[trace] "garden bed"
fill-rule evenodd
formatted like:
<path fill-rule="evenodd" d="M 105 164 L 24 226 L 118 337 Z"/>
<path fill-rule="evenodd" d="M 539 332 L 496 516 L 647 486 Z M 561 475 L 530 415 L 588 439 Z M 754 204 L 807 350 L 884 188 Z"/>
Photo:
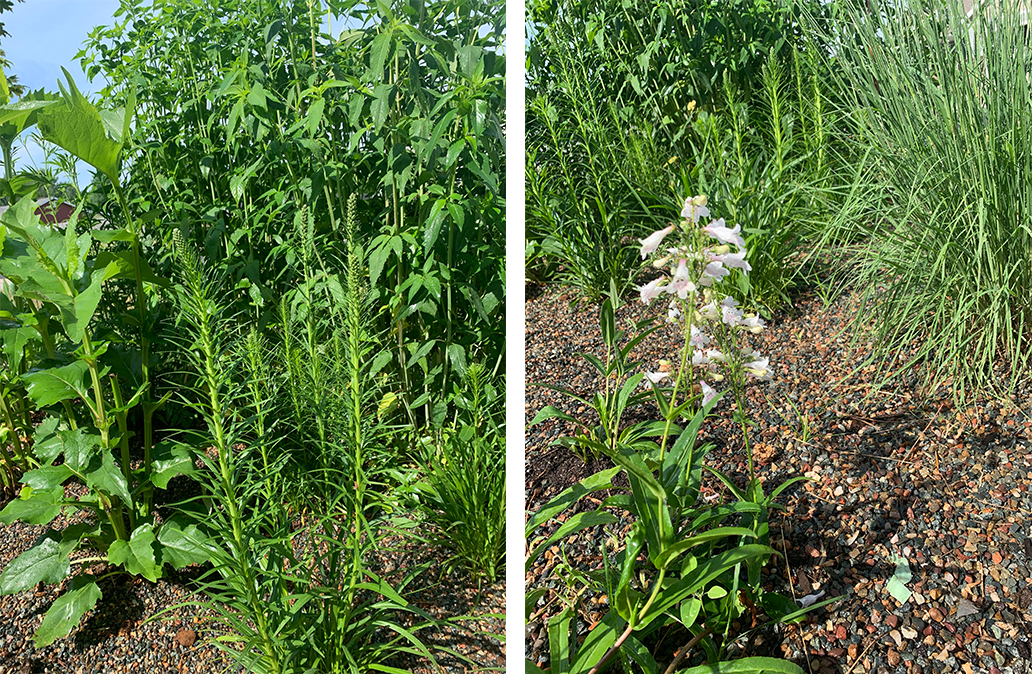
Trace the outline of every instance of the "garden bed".
<path fill-rule="evenodd" d="M 1032 653 L 1032 539 L 1025 521 L 1032 512 L 1032 386 L 1024 380 L 1009 398 L 957 404 L 946 394 L 920 396 L 914 376 L 875 393 L 872 367 L 842 381 L 869 353 L 870 345 L 854 338 L 848 327 L 860 304 L 849 293 L 827 306 L 809 293 L 796 301 L 794 314 L 778 313 L 751 345 L 770 359 L 773 382 L 749 385 L 747 393 L 757 474 L 770 489 L 791 477 L 804 474 L 815 479 L 790 488 L 777 500 L 786 510 L 770 513 L 771 544 L 788 554 L 768 564 L 764 587 L 797 598 L 816 592 L 843 599 L 811 614 L 804 623 L 759 630 L 733 646 L 730 656 L 765 655 L 788 658 L 810 672 L 1021 672 Z M 563 289 L 528 289 L 526 307 L 527 423 L 547 404 L 579 417 L 592 413 L 550 390 L 529 385 L 536 381 L 590 395 L 598 382 L 575 352 L 603 353 L 596 305 L 576 312 Z M 599 549 L 609 530 L 621 535 L 632 520 L 626 515 L 617 524 L 585 530 L 542 555 L 526 577 L 527 589 L 549 588 L 528 621 L 526 656 L 544 668 L 548 663 L 547 618 L 561 610 L 564 584 L 551 573 L 563 562 L 584 571 L 603 567 Z M 550 447 L 550 442 L 574 429 L 556 418 L 527 430 L 525 507 L 532 513 L 565 488 L 611 464 L 605 459 L 589 467 L 565 448 Z M 724 399 L 704 424 L 700 439 L 716 445 L 706 461 L 743 485 L 747 471 L 740 430 L 730 422 L 730 399 Z M 631 353 L 648 370 L 677 355 L 681 340 L 675 328 L 663 327 Z M 892 555 L 902 555 L 910 563 L 912 596 L 902 605 L 885 589 L 896 568 Z M 587 628 L 606 610 L 606 597 L 589 593 L 577 605 Z M 619 327 L 658 311 L 634 301 L 616 312 Z M 584 500 L 565 514 L 597 507 L 605 493 Z M 706 479 L 702 496 L 712 498 L 719 481 Z M 557 526 L 554 520 L 533 535 L 550 534 Z M 658 417 L 658 410 L 640 409 L 629 412 Z M 666 653 L 683 644 L 661 644 Z M 672 658 L 656 656 L 664 668 Z"/>
<path fill-rule="evenodd" d="M 69 636 L 37 651 L 33 645 L 33 635 L 50 606 L 66 589 L 67 582 L 0 597 L 0 674 L 113 674 L 133 671 L 154 674 L 221 672 L 231 666 L 231 660 L 209 642 L 226 630 L 217 627 L 209 610 L 193 606 L 181 606 L 148 623 L 148 619 L 172 606 L 201 599 L 192 583 L 202 573 L 200 566 L 169 574 L 155 583 L 123 573 L 99 582 L 104 596 Z M 504 668 L 504 647 L 498 637 L 505 634 L 504 579 L 479 589 L 467 573 L 455 572 L 442 578 L 438 565 L 431 564 L 420 578 L 420 585 L 406 597 L 412 604 L 441 622 L 438 626 L 417 632 L 445 671 L 457 673 Z M 383 550 L 373 567 L 391 580 L 393 570 L 404 570 L 440 557 L 428 549 L 396 540 Z M 48 527 L 18 523 L 0 526 L 0 568 L 28 549 Z M 414 673 L 437 671 L 427 659 L 407 655 L 396 658 L 389 664 Z M 49 525 L 60 530 L 72 522 L 63 517 Z M 96 564 L 87 571 L 103 575 L 106 565 Z M 399 622 L 409 627 L 414 621 L 403 618 Z"/>

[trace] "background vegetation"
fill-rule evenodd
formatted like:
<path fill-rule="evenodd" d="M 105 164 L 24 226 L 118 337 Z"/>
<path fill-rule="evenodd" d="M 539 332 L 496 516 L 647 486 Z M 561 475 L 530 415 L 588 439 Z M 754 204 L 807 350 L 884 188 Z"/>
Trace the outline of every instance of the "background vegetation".
<path fill-rule="evenodd" d="M 79 57 L 88 76 L 107 82 L 96 104 L 81 95 L 69 76 L 58 92 L 21 97 L 4 83 L 0 123 L 11 139 L 34 127 L 53 159 L 46 181 L 15 174 L 7 153 L 4 188 L 13 207 L 3 215 L 1 271 L 9 281 L 0 300 L 3 352 L 3 483 L 11 499 L 0 520 L 47 524 L 67 509 L 93 512 L 82 526 L 50 531 L 0 575 L 0 591 L 11 593 L 74 575 L 68 555 L 83 549 L 113 572 L 159 579 L 168 567 L 206 564 L 202 587 L 231 637 L 219 641 L 243 667 L 258 672 L 394 672 L 386 660 L 406 652 L 432 657 L 418 633 L 435 622 L 403 596 L 422 567 L 388 583 L 370 565 L 386 536 L 415 528 L 408 540 L 438 547 L 465 583 L 495 582 L 504 563 L 504 409 L 504 247 L 504 13 L 497 2 L 360 2 L 123 0 L 112 25 L 95 28 Z M 68 634 L 102 594 L 93 577 L 79 574 L 35 635 L 40 647 Z M 33 198 L 42 181 L 72 190 L 78 211 L 64 227 L 41 224 Z M 74 180 L 77 160 L 96 169 L 89 186 Z M 169 505 L 166 489 L 175 478 L 187 500 Z M 84 483 L 87 496 L 66 501 L 64 486 Z"/>

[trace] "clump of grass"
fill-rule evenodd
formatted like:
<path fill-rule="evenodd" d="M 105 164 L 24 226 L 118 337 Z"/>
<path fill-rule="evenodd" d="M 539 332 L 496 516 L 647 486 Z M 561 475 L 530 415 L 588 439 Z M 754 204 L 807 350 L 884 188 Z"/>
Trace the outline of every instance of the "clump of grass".
<path fill-rule="evenodd" d="M 455 423 L 439 432 L 437 439 L 424 450 L 424 460 L 428 468 L 426 479 L 420 487 L 426 517 L 437 529 L 432 542 L 452 552 L 445 564 L 447 570 L 461 564 L 475 576 L 494 583 L 503 565 L 505 544 L 505 475 L 504 466 L 505 446 L 504 433 L 494 419 L 493 408 L 499 397 L 484 366 L 474 362 L 466 371 L 463 385 L 454 398 L 460 412 Z"/>
<path fill-rule="evenodd" d="M 878 347 L 875 358 L 883 376 L 893 376 L 921 362 L 928 392 L 945 383 L 961 396 L 971 389 L 1009 390 L 1028 368 L 1032 307 L 1032 106 L 1032 55 L 1017 3 L 1004 2 L 987 5 L 968 20 L 957 3 L 892 5 L 874 2 L 867 11 L 858 8 L 843 17 L 858 39 L 840 43 L 835 56 L 856 139 L 866 148 L 868 169 L 854 192 L 865 196 L 865 208 L 845 210 L 838 222 L 838 239 L 863 240 L 858 281 L 865 298 L 862 320 L 872 322 Z M 900 360 L 894 356 L 900 351 L 911 355 Z M 1010 372 L 1000 378 L 1000 365 Z"/>

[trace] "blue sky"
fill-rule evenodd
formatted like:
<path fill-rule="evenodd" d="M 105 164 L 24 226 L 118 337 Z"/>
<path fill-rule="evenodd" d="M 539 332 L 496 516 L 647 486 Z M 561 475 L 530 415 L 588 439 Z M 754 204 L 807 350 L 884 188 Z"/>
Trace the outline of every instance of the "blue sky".
<path fill-rule="evenodd" d="M 86 92 L 94 92 L 102 88 L 104 82 L 98 81 L 91 85 L 87 80 L 74 56 L 81 48 L 90 30 L 98 25 L 110 25 L 113 21 L 113 15 L 119 5 L 119 0 L 27 0 L 15 5 L 13 10 L 0 16 L 10 37 L 3 38 L 0 44 L 12 65 L 11 72 L 17 75 L 20 83 L 33 90 L 41 87 L 56 92 L 58 79 L 64 80 L 60 67 L 65 67 L 72 75 L 80 89 Z M 16 165 L 20 167 L 31 157 L 39 163 L 42 155 L 38 148 L 31 147 L 27 150 L 19 147 Z M 89 177 L 80 170 L 80 180 L 85 181 Z M 23 137 L 28 138 L 29 130 Z"/>

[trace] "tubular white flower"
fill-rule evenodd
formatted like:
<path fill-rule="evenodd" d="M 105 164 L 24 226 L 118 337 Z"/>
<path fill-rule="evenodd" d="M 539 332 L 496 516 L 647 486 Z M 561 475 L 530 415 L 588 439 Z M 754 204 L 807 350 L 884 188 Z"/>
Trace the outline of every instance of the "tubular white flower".
<path fill-rule="evenodd" d="M 641 244 L 641 256 L 643 260 L 650 254 L 656 250 L 665 236 L 672 232 L 675 226 L 671 225 L 663 229 L 656 231 L 645 239 L 639 240 Z"/>
<path fill-rule="evenodd" d="M 724 243 L 731 244 L 733 243 L 744 249 L 746 243 L 740 234 L 741 228 L 740 224 L 736 224 L 733 229 L 727 227 L 723 218 L 711 221 L 711 223 L 701 229 L 710 236 Z"/>
<path fill-rule="evenodd" d="M 746 371 L 760 381 L 767 381 L 771 380 L 771 376 L 769 372 L 769 358 L 761 358 L 756 354 L 752 354 L 757 357 L 754 361 L 742 364 Z"/>
<path fill-rule="evenodd" d="M 704 347 L 711 341 L 710 337 L 694 325 L 692 324 L 690 334 L 690 342 L 693 347 L 700 348 Z"/>
<path fill-rule="evenodd" d="M 687 294 L 696 290 L 695 286 L 689 279 L 687 265 L 685 259 L 681 259 L 670 283 L 665 290 L 671 294 L 677 294 L 679 298 L 686 299 Z"/>
<path fill-rule="evenodd" d="M 709 210 L 706 206 L 707 200 L 706 196 L 698 196 L 686 198 L 681 212 L 681 216 L 686 219 L 691 219 L 696 225 L 701 217 L 707 217 L 711 214 Z"/>
<path fill-rule="evenodd" d="M 709 386 L 705 381 L 700 381 L 700 386 L 703 394 L 702 403 L 704 405 L 708 404 L 712 399 L 716 397 L 717 393 L 714 389 Z"/>
<path fill-rule="evenodd" d="M 669 374 L 665 372 L 644 372 L 645 378 L 642 382 L 646 389 L 650 389 L 661 381 L 669 376 Z"/>
<path fill-rule="evenodd" d="M 637 287 L 641 297 L 641 301 L 647 305 L 651 304 L 651 301 L 665 292 L 666 288 L 661 285 L 665 279 L 661 278 L 658 278 L 645 285 Z"/>
<path fill-rule="evenodd" d="M 730 253 L 714 256 L 714 260 L 718 260 L 728 267 L 741 269 L 746 273 L 752 271 L 752 267 L 745 258 L 747 253 L 743 248 L 737 253 Z"/>
<path fill-rule="evenodd" d="M 741 322 L 740 327 L 754 334 L 759 334 L 765 326 L 765 322 L 760 318 L 749 313 Z"/>

